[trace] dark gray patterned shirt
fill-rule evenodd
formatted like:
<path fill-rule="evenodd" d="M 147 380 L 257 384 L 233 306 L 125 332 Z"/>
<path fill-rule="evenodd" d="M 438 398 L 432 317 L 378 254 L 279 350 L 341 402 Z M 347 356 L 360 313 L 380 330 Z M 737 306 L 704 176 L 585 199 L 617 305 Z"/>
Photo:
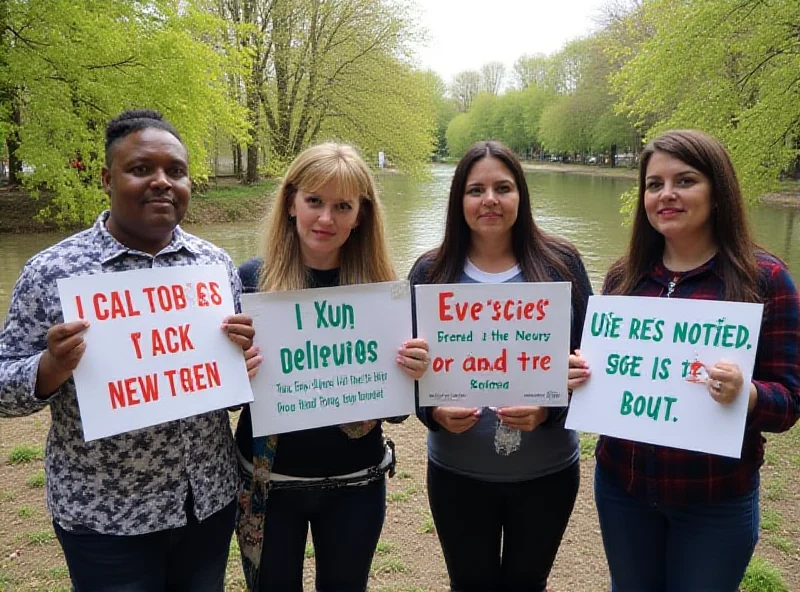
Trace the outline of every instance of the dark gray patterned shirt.
<path fill-rule="evenodd" d="M 45 455 L 48 508 L 57 522 L 68 529 L 79 524 L 105 534 L 134 535 L 183 526 L 186 522 L 184 507 L 190 485 L 194 500 L 194 513 L 201 521 L 233 501 L 238 485 L 234 447 L 227 411 L 217 411 L 84 443 L 74 383 L 71 378 L 46 400 L 37 399 L 34 394 L 39 359 L 46 348 L 46 332 L 52 325 L 63 322 L 56 280 L 70 276 L 148 268 L 223 263 L 228 270 L 235 303 L 240 310 L 241 284 L 232 261 L 224 251 L 176 227 L 171 243 L 154 257 L 125 247 L 110 235 L 104 224 L 109 214 L 105 211 L 91 228 L 70 237 L 34 256 L 25 266 L 14 288 L 9 311 L 0 338 L 0 417 L 19 416 L 37 412 L 49 404 L 52 419 Z"/>

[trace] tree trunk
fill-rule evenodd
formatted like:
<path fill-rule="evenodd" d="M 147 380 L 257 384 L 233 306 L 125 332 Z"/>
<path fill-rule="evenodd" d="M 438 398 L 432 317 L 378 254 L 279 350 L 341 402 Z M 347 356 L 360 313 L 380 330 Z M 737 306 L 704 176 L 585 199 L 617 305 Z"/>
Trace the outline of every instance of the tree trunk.
<path fill-rule="evenodd" d="M 22 161 L 18 158 L 16 152 L 20 145 L 18 128 L 21 124 L 21 112 L 18 102 L 12 98 L 13 109 L 11 115 L 11 119 L 14 127 L 8 133 L 6 139 L 6 143 L 9 159 L 8 176 L 9 184 L 13 186 L 21 184 L 23 167 Z"/>
<path fill-rule="evenodd" d="M 248 184 L 257 182 L 259 178 L 258 169 L 258 146 L 254 141 L 247 146 L 247 172 L 246 181 Z"/>
<path fill-rule="evenodd" d="M 247 93 L 248 113 L 251 126 L 250 133 L 250 137 L 247 148 L 247 165 L 246 184 L 254 183 L 258 181 L 259 177 L 258 167 L 259 163 L 258 155 L 259 147 L 260 108 L 260 101 L 258 93 L 252 81 Z"/>

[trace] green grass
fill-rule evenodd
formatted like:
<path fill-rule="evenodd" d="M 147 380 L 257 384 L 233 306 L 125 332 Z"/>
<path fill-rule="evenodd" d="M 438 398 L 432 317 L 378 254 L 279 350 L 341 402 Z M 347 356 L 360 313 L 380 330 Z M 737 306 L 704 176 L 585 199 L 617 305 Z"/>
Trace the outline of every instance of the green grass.
<path fill-rule="evenodd" d="M 32 446 L 23 444 L 13 447 L 8 458 L 8 464 L 20 464 L 29 463 L 36 460 L 42 460 L 44 455 L 44 450 L 42 446 Z"/>
<path fill-rule="evenodd" d="M 305 547 L 304 556 L 306 559 L 310 559 L 315 557 L 315 550 L 312 543 L 307 543 Z"/>
<path fill-rule="evenodd" d="M 396 550 L 396 545 L 392 543 L 383 541 L 379 541 L 379 542 L 376 548 L 376 555 L 386 555 L 390 554 Z"/>
<path fill-rule="evenodd" d="M 0 571 L 0 592 L 12 591 L 11 585 L 16 584 L 16 578 L 9 574 L 2 571 Z"/>
<path fill-rule="evenodd" d="M 596 435 L 585 433 L 580 433 L 580 459 L 589 459 L 593 458 L 596 444 L 598 439 Z"/>
<path fill-rule="evenodd" d="M 224 200 L 265 196 L 269 194 L 277 187 L 277 180 L 265 180 L 249 185 L 234 185 L 214 186 L 213 181 L 204 192 L 192 195 L 192 199 L 198 199 L 210 201 Z"/>
<path fill-rule="evenodd" d="M 396 474 L 397 479 L 410 479 L 412 476 L 412 474 L 406 471 L 401 471 Z"/>
<path fill-rule="evenodd" d="M 373 564 L 371 571 L 374 574 L 381 575 L 403 573 L 407 571 L 407 567 L 400 561 L 396 559 L 384 559 L 386 560 L 381 560 Z"/>
<path fill-rule="evenodd" d="M 9 491 L 4 491 L 0 492 L 0 502 L 10 502 L 14 500 L 15 496 L 13 492 Z"/>
<path fill-rule="evenodd" d="M 777 549 L 789 555 L 795 555 L 798 551 L 797 545 L 790 540 L 784 537 L 776 535 L 772 535 L 767 538 L 767 540 L 770 544 Z"/>
<path fill-rule="evenodd" d="M 238 558 L 240 555 L 240 550 L 237 537 L 234 535 L 232 538 L 229 549 L 229 558 Z"/>
<path fill-rule="evenodd" d="M 778 463 L 780 457 L 775 451 L 771 450 L 766 450 L 764 456 L 764 460 L 766 465 L 773 467 Z"/>
<path fill-rule="evenodd" d="M 411 496 L 417 492 L 416 487 L 412 484 L 405 488 L 404 490 L 395 492 L 391 492 L 387 494 L 387 501 L 394 503 L 407 501 Z"/>
<path fill-rule="evenodd" d="M 24 536 L 30 544 L 40 546 L 44 545 L 55 539 L 55 535 L 52 530 L 45 530 L 41 531 L 28 533 Z"/>
<path fill-rule="evenodd" d="M 29 518 L 33 516 L 34 514 L 34 510 L 27 506 L 22 506 L 24 507 L 19 508 L 17 512 L 18 517 L 23 518 Z"/>
<path fill-rule="evenodd" d="M 50 577 L 58 579 L 63 578 L 69 578 L 69 569 L 65 566 L 60 566 L 58 567 L 52 568 L 48 570 L 48 574 Z"/>
<path fill-rule="evenodd" d="M 430 512 L 426 510 L 424 513 L 424 517 L 423 522 L 418 532 L 421 534 L 431 534 L 435 532 L 435 525 Z"/>
<path fill-rule="evenodd" d="M 741 584 L 741 589 L 746 592 L 789 592 L 788 586 L 785 583 L 779 571 L 767 561 L 759 557 L 754 557 L 750 563 Z"/>
<path fill-rule="evenodd" d="M 26 482 L 27 485 L 32 488 L 43 488 L 45 485 L 45 474 L 43 470 L 39 470 L 28 478 Z"/>
<path fill-rule="evenodd" d="M 781 526 L 782 518 L 779 512 L 770 508 L 764 508 L 761 512 L 761 529 L 768 532 L 777 530 Z"/>
<path fill-rule="evenodd" d="M 786 492 L 786 485 L 785 478 L 776 476 L 773 476 L 767 483 L 765 487 L 765 499 L 772 501 L 779 501 L 785 498 L 784 497 Z"/>

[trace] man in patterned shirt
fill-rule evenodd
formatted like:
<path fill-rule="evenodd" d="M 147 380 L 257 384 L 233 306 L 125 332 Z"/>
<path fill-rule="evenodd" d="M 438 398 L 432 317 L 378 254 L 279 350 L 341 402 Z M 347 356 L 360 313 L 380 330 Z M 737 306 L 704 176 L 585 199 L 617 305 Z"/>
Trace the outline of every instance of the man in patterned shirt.
<path fill-rule="evenodd" d="M 76 591 L 222 591 L 235 510 L 234 499 L 238 484 L 233 442 L 226 410 L 212 412 L 85 443 L 72 373 L 86 348 L 82 335 L 89 324 L 83 321 L 64 323 L 55 280 L 68 276 L 162 267 L 221 263 L 227 267 L 238 312 L 241 288 L 235 268 L 227 253 L 177 227 L 188 207 L 191 185 L 188 175 L 188 153 L 176 130 L 155 111 L 127 111 L 111 121 L 106 131 L 106 165 L 102 173 L 102 183 L 110 198 L 110 210 L 101 214 L 93 226 L 34 256 L 25 266 L 13 291 L 11 304 L 0 339 L 0 417 L 32 414 L 49 405 L 52 419 L 46 450 L 47 503 Z M 247 349 L 252 345 L 252 320 L 239 313 L 225 320 L 222 327 L 232 341 Z"/>

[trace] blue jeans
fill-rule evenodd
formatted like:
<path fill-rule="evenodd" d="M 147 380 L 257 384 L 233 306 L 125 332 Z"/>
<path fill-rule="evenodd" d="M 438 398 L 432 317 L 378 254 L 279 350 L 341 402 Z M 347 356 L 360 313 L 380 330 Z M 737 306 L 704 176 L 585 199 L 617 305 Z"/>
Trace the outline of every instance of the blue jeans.
<path fill-rule="evenodd" d="M 660 506 L 635 499 L 610 479 L 598 466 L 595 472 L 595 497 L 605 551 L 612 579 L 612 592 L 736 592 L 754 551 L 758 538 L 759 516 L 759 498 L 757 489 L 747 495 L 719 503 L 687 506 Z"/>
<path fill-rule="evenodd" d="M 317 592 L 362 592 L 366 591 L 372 559 L 380 537 L 385 515 L 385 477 L 365 485 L 340 487 L 335 489 L 294 488 L 288 489 L 274 488 L 270 490 L 266 507 L 264 539 L 257 592 L 303 592 L 303 567 L 308 530 L 310 525 L 314 545 Z"/>
<path fill-rule="evenodd" d="M 202 522 L 197 521 L 191 511 L 187 512 L 187 526 L 139 535 L 127 536 L 104 535 L 83 526 L 67 531 L 54 521 L 55 532 L 61 544 L 69 570 L 74 592 L 223 592 L 225 573 L 237 506 L 234 501 Z"/>

